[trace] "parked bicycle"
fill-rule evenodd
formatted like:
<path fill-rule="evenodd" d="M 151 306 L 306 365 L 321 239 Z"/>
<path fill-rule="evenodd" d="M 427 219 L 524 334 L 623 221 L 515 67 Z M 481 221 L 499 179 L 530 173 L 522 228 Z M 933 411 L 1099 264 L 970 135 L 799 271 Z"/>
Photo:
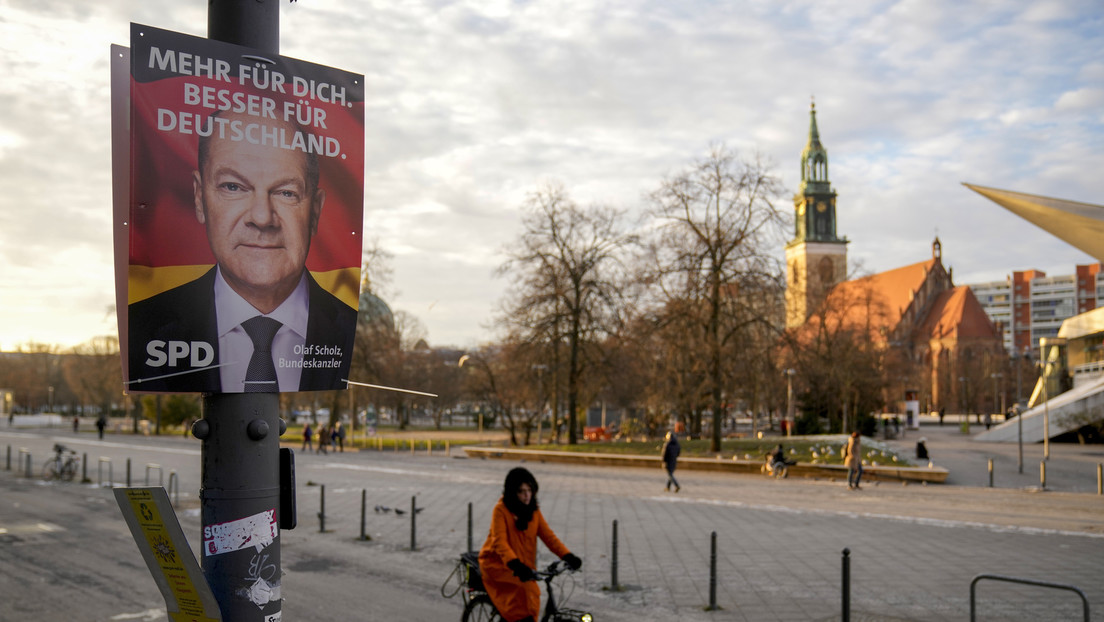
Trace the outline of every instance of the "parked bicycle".
<path fill-rule="evenodd" d="M 72 481 L 76 477 L 80 460 L 77 456 L 77 452 L 59 444 L 55 444 L 54 447 L 55 456 L 45 463 L 43 474 L 44 479 L 49 480 L 57 479 L 59 480 Z"/>
<path fill-rule="evenodd" d="M 456 568 L 442 587 L 442 595 L 450 597 L 461 591 L 465 605 L 460 622 L 502 622 L 503 619 L 494 606 L 484 589 L 478 563 L 478 553 L 474 551 L 462 554 Z M 561 608 L 556 599 L 553 580 L 571 570 L 561 561 L 555 561 L 544 570 L 535 572 L 536 578 L 544 582 L 547 595 L 547 602 L 540 622 L 592 622 L 593 618 L 590 613 L 579 610 Z M 458 577 L 459 586 L 449 595 L 444 592 L 454 576 Z M 563 598 L 565 604 L 570 596 Z M 572 591 L 575 583 L 571 580 Z M 564 591 L 561 583 L 561 593 Z"/>

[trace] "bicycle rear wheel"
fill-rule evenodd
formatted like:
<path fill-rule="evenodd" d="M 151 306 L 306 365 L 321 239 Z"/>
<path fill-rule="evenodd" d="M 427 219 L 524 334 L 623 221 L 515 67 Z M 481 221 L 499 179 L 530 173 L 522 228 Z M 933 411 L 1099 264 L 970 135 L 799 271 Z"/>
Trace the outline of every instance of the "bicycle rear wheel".
<path fill-rule="evenodd" d="M 77 474 L 77 462 L 74 460 L 69 460 L 63 467 L 60 474 L 61 478 L 67 481 L 71 481 L 74 480 Z"/>
<path fill-rule="evenodd" d="M 57 479 L 59 475 L 58 467 L 59 467 L 57 460 L 50 460 L 44 465 L 43 474 L 43 479 L 50 480 Z"/>
<path fill-rule="evenodd" d="M 488 595 L 484 594 L 480 594 L 469 601 L 462 615 L 461 622 L 489 622 L 496 621 L 501 622 L 502 619 L 495 608 Z"/>

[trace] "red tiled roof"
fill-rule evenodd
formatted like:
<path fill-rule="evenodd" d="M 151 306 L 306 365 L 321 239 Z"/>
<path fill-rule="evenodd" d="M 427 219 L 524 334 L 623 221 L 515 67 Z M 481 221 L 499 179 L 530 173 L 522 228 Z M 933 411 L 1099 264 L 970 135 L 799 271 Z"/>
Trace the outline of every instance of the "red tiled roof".
<path fill-rule="evenodd" d="M 928 275 L 936 267 L 936 259 L 925 261 L 838 284 L 829 295 L 829 306 L 834 301 L 840 304 L 848 304 L 842 321 L 845 325 L 859 326 L 869 322 L 872 329 L 878 328 L 891 332 L 897 328 L 914 295 L 923 285 Z M 871 317 L 869 305 L 848 303 L 868 298 L 875 298 L 874 303 L 880 306 L 880 312 Z"/>
<path fill-rule="evenodd" d="M 959 340 L 974 339 L 1002 339 L 996 328 L 988 317 L 971 289 L 967 286 L 960 286 L 945 291 L 938 295 L 932 305 L 924 321 L 916 329 L 914 336 L 918 338 L 937 339 L 943 337 L 954 337 Z"/>

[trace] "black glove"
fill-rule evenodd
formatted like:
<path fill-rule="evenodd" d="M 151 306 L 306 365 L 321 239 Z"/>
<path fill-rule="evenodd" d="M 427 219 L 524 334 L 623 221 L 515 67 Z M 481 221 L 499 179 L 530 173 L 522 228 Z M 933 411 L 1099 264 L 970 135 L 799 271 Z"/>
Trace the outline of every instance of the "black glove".
<path fill-rule="evenodd" d="M 533 570 L 518 559 L 515 559 L 508 562 L 507 565 L 513 572 L 514 576 L 518 578 L 522 582 L 534 581 L 536 578 Z"/>
<path fill-rule="evenodd" d="M 562 559 L 567 566 L 573 571 L 576 571 L 580 569 L 582 565 L 582 560 L 578 557 L 571 553 L 569 553 L 562 558 Z"/>

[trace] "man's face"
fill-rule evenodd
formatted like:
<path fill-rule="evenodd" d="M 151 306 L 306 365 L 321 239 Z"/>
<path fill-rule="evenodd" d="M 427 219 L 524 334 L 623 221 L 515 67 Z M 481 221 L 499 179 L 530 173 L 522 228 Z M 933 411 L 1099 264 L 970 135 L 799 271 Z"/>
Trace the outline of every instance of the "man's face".
<path fill-rule="evenodd" d="M 300 279 L 325 196 L 321 189 L 311 195 L 306 183 L 306 157 L 298 151 L 212 138 L 204 170 L 195 172 L 193 182 L 196 217 L 205 226 L 210 246 L 226 280 L 235 291 L 263 313 L 270 313 L 291 294 Z"/>

